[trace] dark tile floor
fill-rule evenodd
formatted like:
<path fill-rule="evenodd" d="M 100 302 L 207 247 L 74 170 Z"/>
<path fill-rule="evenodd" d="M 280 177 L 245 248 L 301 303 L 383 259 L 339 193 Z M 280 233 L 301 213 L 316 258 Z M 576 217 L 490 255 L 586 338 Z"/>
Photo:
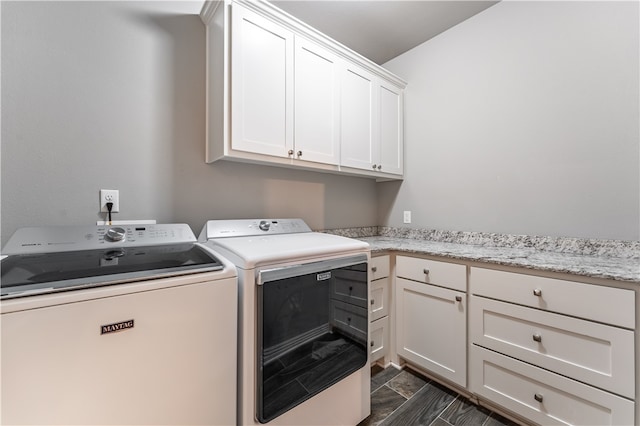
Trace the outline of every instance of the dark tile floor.
<path fill-rule="evenodd" d="M 513 422 L 501 416 L 475 404 L 453 391 L 409 369 L 399 370 L 392 367 L 384 369 L 378 366 L 373 366 L 371 374 L 371 415 L 357 426 L 406 426 L 411 425 L 434 426 L 517 426 Z"/>

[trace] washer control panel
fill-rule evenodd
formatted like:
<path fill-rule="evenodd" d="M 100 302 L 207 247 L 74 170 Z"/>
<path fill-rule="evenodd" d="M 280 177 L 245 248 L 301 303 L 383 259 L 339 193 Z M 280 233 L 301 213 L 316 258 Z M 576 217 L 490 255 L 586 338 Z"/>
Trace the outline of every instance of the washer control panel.
<path fill-rule="evenodd" d="M 30 227 L 17 229 L 2 251 L 2 255 L 61 252 L 66 251 L 101 249 L 111 247 L 144 246 L 167 244 L 176 244 L 196 241 L 195 235 L 187 224 L 150 224 L 146 225 L 80 226 Z"/>
<path fill-rule="evenodd" d="M 266 235 L 312 232 L 311 228 L 301 219 L 244 219 L 240 220 L 211 220 L 207 222 L 203 228 L 199 238 L 201 242 L 214 238 L 236 237 Z"/>

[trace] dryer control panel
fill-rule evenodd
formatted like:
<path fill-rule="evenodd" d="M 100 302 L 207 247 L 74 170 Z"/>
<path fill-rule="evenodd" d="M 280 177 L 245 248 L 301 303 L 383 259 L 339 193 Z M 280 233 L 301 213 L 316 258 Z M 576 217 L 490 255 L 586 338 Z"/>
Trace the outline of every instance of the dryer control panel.
<path fill-rule="evenodd" d="M 207 222 L 199 237 L 199 241 L 203 242 L 215 238 L 238 237 L 264 235 L 287 234 L 312 232 L 311 228 L 301 219 L 252 219 L 230 220 L 211 220 Z"/>

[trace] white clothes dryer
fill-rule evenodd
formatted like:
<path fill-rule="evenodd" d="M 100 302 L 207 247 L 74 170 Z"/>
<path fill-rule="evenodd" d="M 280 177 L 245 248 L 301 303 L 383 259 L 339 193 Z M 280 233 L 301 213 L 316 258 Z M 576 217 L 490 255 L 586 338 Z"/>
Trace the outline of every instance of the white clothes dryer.
<path fill-rule="evenodd" d="M 356 425 L 370 414 L 370 378 L 368 332 L 368 266 L 370 251 L 367 243 L 339 236 L 314 232 L 300 219 L 208 221 L 198 239 L 234 263 L 238 269 L 239 283 L 239 349 L 238 418 L 241 425 Z"/>

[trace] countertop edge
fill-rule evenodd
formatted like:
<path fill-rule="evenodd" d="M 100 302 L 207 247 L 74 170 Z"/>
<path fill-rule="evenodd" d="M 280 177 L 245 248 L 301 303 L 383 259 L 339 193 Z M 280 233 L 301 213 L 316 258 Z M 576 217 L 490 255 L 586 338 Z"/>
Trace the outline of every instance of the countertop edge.
<path fill-rule="evenodd" d="M 521 268 L 536 271 L 554 272 L 584 277 L 605 279 L 623 283 L 640 284 L 640 259 L 603 257 L 561 253 L 545 252 L 533 249 L 519 249 L 499 247 L 488 247 L 451 243 L 424 241 L 400 238 L 378 237 L 361 237 L 356 239 L 369 243 L 372 254 L 391 252 L 422 255 L 427 255 L 463 261 L 469 261 L 495 265 Z"/>

